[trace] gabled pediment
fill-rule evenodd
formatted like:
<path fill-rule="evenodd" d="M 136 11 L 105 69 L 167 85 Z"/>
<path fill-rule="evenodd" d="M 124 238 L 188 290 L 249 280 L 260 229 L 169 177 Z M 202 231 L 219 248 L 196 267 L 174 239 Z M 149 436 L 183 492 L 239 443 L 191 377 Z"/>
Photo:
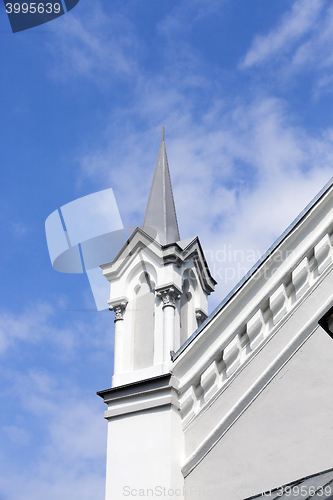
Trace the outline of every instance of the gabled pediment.
<path fill-rule="evenodd" d="M 183 241 L 162 245 L 156 240 L 156 231 L 152 228 L 148 228 L 149 232 L 137 226 L 126 243 L 112 262 L 100 266 L 103 271 L 104 276 L 110 280 L 119 276 L 130 266 L 134 259 L 140 252 L 154 259 L 159 265 L 163 266 L 171 264 L 181 267 L 187 262 L 193 261 L 195 267 L 203 290 L 208 294 L 213 293 L 216 283 L 211 275 L 198 237 L 191 238 Z"/>
<path fill-rule="evenodd" d="M 156 239 L 156 232 L 152 229 L 150 234 L 139 227 L 136 227 L 125 244 L 112 262 L 107 263 L 100 266 L 103 271 L 104 276 L 106 276 L 109 281 L 121 275 L 128 267 L 134 259 L 137 254 L 142 251 L 145 251 L 154 256 L 162 263 L 162 246 Z"/>
<path fill-rule="evenodd" d="M 183 264 L 184 262 L 192 260 L 194 262 L 202 288 L 208 295 L 213 292 L 217 283 L 211 275 L 209 268 L 207 263 L 198 237 L 197 237 L 186 240 L 163 246 L 163 254 L 164 262 L 167 263 L 172 262 L 175 258 L 179 260 L 179 265 Z"/>

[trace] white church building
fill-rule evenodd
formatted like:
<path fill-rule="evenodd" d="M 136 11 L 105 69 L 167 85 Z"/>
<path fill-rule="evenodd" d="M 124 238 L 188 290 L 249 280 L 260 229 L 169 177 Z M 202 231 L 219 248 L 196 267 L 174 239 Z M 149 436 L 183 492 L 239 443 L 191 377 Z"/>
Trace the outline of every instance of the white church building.
<path fill-rule="evenodd" d="M 108 422 L 106 500 L 121 500 L 127 498 L 211 500 L 243 500 L 251 498 L 333 499 L 333 181 L 328 184 L 214 311 L 208 316 L 208 297 L 214 290 L 216 283 L 209 270 L 198 237 L 182 241 L 179 233 L 163 134 L 143 224 L 133 232 L 126 244 L 113 261 L 101 266 L 104 276 L 110 283 L 109 307 L 115 314 L 114 374 L 111 388 L 98 392 L 108 406 L 104 416 Z"/>

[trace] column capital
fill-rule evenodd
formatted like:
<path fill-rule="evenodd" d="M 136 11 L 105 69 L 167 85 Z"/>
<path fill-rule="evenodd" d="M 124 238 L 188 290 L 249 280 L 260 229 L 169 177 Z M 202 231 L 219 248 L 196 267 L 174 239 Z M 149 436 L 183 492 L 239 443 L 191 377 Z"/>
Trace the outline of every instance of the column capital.
<path fill-rule="evenodd" d="M 116 299 L 110 300 L 108 301 L 109 309 L 110 311 L 114 311 L 115 313 L 115 317 L 114 322 L 121 320 L 123 320 L 123 314 L 129 301 L 126 297 L 121 297 Z"/>
<path fill-rule="evenodd" d="M 156 288 L 155 292 L 158 297 L 163 301 L 163 308 L 170 306 L 174 308 L 175 308 L 176 304 L 176 301 L 179 300 L 182 294 L 181 290 L 177 289 L 179 288 L 173 284 L 168 284 L 170 285 L 165 285 L 161 287 Z"/>

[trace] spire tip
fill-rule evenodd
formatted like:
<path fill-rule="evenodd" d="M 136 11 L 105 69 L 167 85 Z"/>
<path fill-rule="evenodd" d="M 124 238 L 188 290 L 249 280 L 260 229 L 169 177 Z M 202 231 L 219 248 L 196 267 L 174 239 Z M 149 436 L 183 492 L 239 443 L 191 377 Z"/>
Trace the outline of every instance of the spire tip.
<path fill-rule="evenodd" d="M 166 128 L 162 127 L 162 142 L 160 146 L 154 174 L 142 227 L 143 230 L 151 228 L 157 231 L 158 240 L 161 245 L 165 245 L 176 242 L 180 240 L 178 225 L 173 195 L 165 145 L 164 141 Z"/>

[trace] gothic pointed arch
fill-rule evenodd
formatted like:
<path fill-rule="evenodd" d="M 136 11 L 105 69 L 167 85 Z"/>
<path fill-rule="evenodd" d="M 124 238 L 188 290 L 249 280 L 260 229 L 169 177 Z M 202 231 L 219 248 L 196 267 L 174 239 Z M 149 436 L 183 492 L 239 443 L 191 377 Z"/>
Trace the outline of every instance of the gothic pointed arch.
<path fill-rule="evenodd" d="M 154 332 L 155 284 L 151 276 L 147 271 L 143 271 L 139 277 L 137 286 L 134 288 L 133 305 L 133 369 L 136 370 L 146 368 L 153 365 L 154 355 Z"/>
<path fill-rule="evenodd" d="M 186 269 L 183 274 L 182 283 L 182 290 L 183 292 L 180 301 L 180 345 L 183 345 L 195 329 L 195 293 L 197 286 L 197 281 L 194 273 L 192 269 Z"/>

